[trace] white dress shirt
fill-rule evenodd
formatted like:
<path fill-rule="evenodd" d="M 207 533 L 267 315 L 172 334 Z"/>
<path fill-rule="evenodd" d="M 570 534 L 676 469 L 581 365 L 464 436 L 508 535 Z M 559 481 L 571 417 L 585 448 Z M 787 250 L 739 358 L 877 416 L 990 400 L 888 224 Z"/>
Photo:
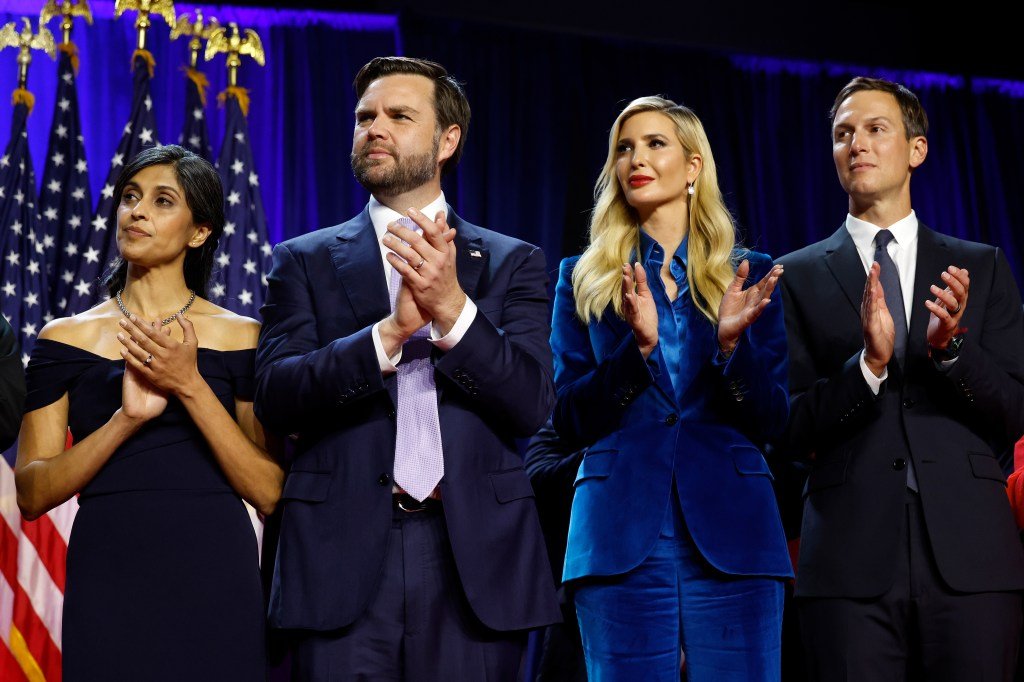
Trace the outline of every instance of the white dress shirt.
<path fill-rule="evenodd" d="M 386 258 L 386 253 L 393 252 L 381 241 L 387 233 L 387 225 L 406 216 L 395 211 L 377 201 L 375 197 L 371 196 L 368 207 L 371 222 L 374 228 L 385 273 L 384 286 L 388 287 L 393 268 Z M 477 310 L 475 303 L 467 297 L 463 308 L 455 323 L 446 335 L 442 336 L 432 322 L 431 327 L 430 341 L 444 352 L 453 348 L 462 338 L 475 318 Z M 372 328 L 372 337 L 381 371 L 384 376 L 395 373 L 402 354 L 401 348 L 393 357 L 388 357 L 380 338 L 378 321 Z M 432 219 L 440 211 L 448 211 L 443 191 L 436 199 L 421 209 L 421 213 Z"/>
<path fill-rule="evenodd" d="M 909 215 L 893 224 L 887 229 L 894 237 L 887 246 L 887 250 L 897 269 L 903 296 L 906 318 L 904 322 L 909 330 L 910 320 L 913 303 L 913 290 L 916 270 L 918 231 L 919 224 L 915 213 L 912 209 Z M 884 229 L 848 214 L 846 221 L 846 227 L 853 241 L 867 274 L 873 261 L 876 248 L 874 241 L 878 232 Z M 864 350 L 860 358 L 860 366 L 864 377 L 873 394 L 877 395 L 882 384 L 888 377 L 887 368 L 880 377 L 876 377 L 866 364 Z"/>

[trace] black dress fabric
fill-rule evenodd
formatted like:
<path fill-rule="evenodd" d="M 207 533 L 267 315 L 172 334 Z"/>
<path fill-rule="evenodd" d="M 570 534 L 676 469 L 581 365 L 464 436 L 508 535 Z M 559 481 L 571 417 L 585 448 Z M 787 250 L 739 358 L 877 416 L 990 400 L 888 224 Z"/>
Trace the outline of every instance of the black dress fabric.
<path fill-rule="evenodd" d="M 264 680 L 266 675 L 263 603 L 256 538 L 244 504 L 226 479 L 205 440 L 181 403 L 171 398 L 165 411 L 123 444 L 82 491 L 68 549 L 62 638 L 64 680 Z M 124 362 L 101 357 L 78 347 L 43 339 L 36 342 L 28 369 L 26 411 L 38 409 L 68 394 L 70 431 L 78 442 L 106 423 L 120 406 Z M 252 400 L 254 350 L 226 351 L 199 349 L 198 370 L 231 415 L 235 397 Z"/>

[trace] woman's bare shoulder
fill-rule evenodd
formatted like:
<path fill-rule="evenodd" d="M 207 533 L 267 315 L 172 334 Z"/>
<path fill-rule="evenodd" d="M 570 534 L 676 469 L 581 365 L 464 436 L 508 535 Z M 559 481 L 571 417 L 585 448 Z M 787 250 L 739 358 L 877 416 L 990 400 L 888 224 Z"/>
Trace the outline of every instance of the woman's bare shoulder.
<path fill-rule="evenodd" d="M 261 325 L 257 320 L 238 314 L 204 299 L 197 299 L 193 315 L 189 316 L 195 325 L 201 346 L 227 351 L 252 349 L 256 347 Z"/>

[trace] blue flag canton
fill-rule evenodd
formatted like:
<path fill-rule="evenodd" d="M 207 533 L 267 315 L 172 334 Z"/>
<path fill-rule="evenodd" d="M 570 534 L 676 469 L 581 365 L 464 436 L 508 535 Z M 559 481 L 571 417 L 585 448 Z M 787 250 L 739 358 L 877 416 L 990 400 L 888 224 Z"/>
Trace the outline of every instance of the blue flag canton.
<path fill-rule="evenodd" d="M 269 270 L 271 251 L 259 186 L 249 139 L 247 122 L 236 98 L 230 95 L 227 99 L 227 117 L 225 137 L 218 163 L 225 194 L 225 228 L 216 262 L 219 271 L 209 293 L 213 301 L 239 314 L 255 317 L 265 297 L 266 274 Z"/>
<path fill-rule="evenodd" d="M 92 221 L 85 251 L 81 251 L 67 310 L 67 314 L 74 314 L 87 309 L 104 298 L 98 280 L 109 261 L 117 255 L 115 242 L 116 224 L 116 207 L 120 198 L 114 197 L 114 187 L 124 165 L 142 150 L 159 144 L 150 93 L 150 77 L 146 60 L 140 56 L 136 56 L 134 66 L 132 111 L 112 160 L 108 174 Z"/>
<path fill-rule="evenodd" d="M 210 144 L 204 104 L 196 82 L 186 74 L 185 121 L 177 143 L 209 161 L 213 159 L 212 150 Z"/>
<path fill-rule="evenodd" d="M 10 139 L 4 153 L 0 158 L 0 259 L 0 310 L 17 334 L 21 345 L 23 363 L 27 365 L 31 351 L 48 311 L 45 258 L 39 214 L 36 209 L 34 172 L 28 147 L 26 124 L 29 109 L 23 104 L 17 104 L 14 109 Z"/>
<path fill-rule="evenodd" d="M 58 71 L 57 95 L 39 199 L 42 219 L 43 245 L 47 255 L 51 311 L 58 315 L 63 314 L 67 307 L 79 262 L 89 245 L 89 223 L 92 205 L 91 201 L 85 152 L 80 120 L 75 75 L 70 54 L 61 50 Z"/>

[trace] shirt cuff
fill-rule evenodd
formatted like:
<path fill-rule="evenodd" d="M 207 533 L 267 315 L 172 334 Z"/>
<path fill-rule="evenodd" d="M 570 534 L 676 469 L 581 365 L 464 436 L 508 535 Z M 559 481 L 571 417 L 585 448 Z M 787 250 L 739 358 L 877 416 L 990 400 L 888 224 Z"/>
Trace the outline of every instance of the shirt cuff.
<path fill-rule="evenodd" d="M 938 369 L 942 372 L 948 372 L 956 362 L 957 362 L 958 358 L 953 358 L 948 360 L 944 360 L 936 363 Z"/>
<path fill-rule="evenodd" d="M 397 365 L 400 360 L 402 355 L 402 351 L 401 346 L 395 356 L 389 358 L 383 346 L 378 329 L 380 322 L 374 324 L 371 330 L 371 334 L 379 366 L 383 376 L 388 376 L 393 373 L 397 372 Z"/>
<path fill-rule="evenodd" d="M 434 322 L 431 323 L 430 334 L 430 341 L 437 347 L 443 351 L 449 351 L 459 343 L 475 319 L 477 312 L 477 305 L 467 296 L 463 309 L 448 334 L 441 337 Z"/>
<path fill-rule="evenodd" d="M 881 377 L 876 377 L 868 367 L 865 358 L 866 351 L 863 351 L 860 356 L 859 364 L 864 378 L 870 389 L 874 395 L 878 396 L 882 383 L 888 378 L 888 372 L 887 368 L 883 370 Z"/>

